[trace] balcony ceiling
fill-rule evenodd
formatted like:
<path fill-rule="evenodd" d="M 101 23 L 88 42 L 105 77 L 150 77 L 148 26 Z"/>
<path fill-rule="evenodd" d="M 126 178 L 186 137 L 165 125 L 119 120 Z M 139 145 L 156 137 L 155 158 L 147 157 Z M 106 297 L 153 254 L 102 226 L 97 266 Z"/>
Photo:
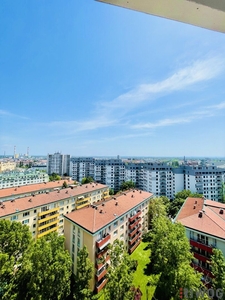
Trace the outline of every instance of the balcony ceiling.
<path fill-rule="evenodd" d="M 200 27 L 220 32 L 225 33 L 225 0 L 159 0 L 97 0 L 97 1 L 115 5 L 153 15 L 194 25 Z"/>

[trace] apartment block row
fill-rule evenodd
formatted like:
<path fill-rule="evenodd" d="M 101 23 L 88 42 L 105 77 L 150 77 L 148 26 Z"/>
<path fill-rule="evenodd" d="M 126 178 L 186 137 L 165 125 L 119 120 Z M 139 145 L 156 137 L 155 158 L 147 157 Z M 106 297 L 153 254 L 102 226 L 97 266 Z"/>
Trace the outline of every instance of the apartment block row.
<path fill-rule="evenodd" d="M 55 231 L 62 235 L 65 227 L 63 226 L 64 220 L 64 215 L 73 211 L 98 202 L 109 197 L 109 190 L 107 186 L 100 184 L 92 184 L 77 186 L 72 185 L 71 187 L 63 189 L 57 188 L 53 191 L 45 191 L 45 193 L 33 193 L 32 196 L 28 196 L 21 198 L 13 198 L 10 200 L 6 200 L 0 199 L 0 219 L 4 219 L 14 221 L 18 221 L 29 226 L 31 232 L 34 238 L 39 238 L 51 232 Z"/>
<path fill-rule="evenodd" d="M 139 190 L 130 190 L 107 201 L 104 201 L 96 205 L 93 205 L 80 210 L 77 210 L 65 215 L 64 228 L 64 233 L 66 242 L 66 246 L 72 258 L 73 264 L 73 272 L 76 273 L 77 258 L 79 251 L 85 244 L 88 250 L 90 259 L 94 265 L 94 275 L 90 284 L 91 289 L 97 293 L 107 284 L 107 269 L 110 262 L 110 258 L 108 250 L 108 246 L 113 243 L 116 239 L 123 241 L 128 252 L 131 253 L 137 248 L 141 241 L 142 234 L 147 231 L 148 225 L 148 205 L 150 200 L 153 196 L 153 194 Z"/>
<path fill-rule="evenodd" d="M 186 189 L 188 189 L 196 193 L 202 194 L 206 197 L 219 202 L 222 198 L 223 184 L 225 180 L 225 169 L 219 168 L 213 165 L 203 165 L 193 166 L 183 165 L 175 168 L 166 163 L 156 162 L 149 162 L 139 163 L 125 162 L 119 158 L 115 159 L 97 159 L 88 157 L 86 158 L 71 158 L 70 167 L 70 176 L 75 180 L 80 181 L 85 177 L 89 176 L 93 177 L 95 181 L 105 184 L 116 191 L 120 189 L 122 182 L 131 180 L 135 183 L 137 187 L 145 191 L 151 192 L 158 196 L 164 195 L 173 200 L 175 194 L 179 191 Z"/>
<path fill-rule="evenodd" d="M 16 167 L 16 163 L 12 161 L 0 161 L 0 173 L 7 171 L 11 171 L 15 169 Z"/>
<path fill-rule="evenodd" d="M 189 239 L 190 244 L 193 255 L 192 267 L 198 271 L 204 274 L 204 280 L 206 285 L 210 286 L 213 276 L 211 270 L 210 262 L 213 251 L 213 249 L 217 248 L 221 250 L 225 257 L 225 204 L 205 199 L 206 198 L 187 198 L 184 204 L 175 219 L 175 222 L 179 222 L 185 226 L 187 238 Z"/>
<path fill-rule="evenodd" d="M 22 186 L 27 185 L 41 183 L 50 181 L 49 180 L 49 176 L 44 172 L 37 171 L 33 170 L 26 170 L 22 171 L 15 171 L 5 172 L 0 174 L 0 189 Z"/>

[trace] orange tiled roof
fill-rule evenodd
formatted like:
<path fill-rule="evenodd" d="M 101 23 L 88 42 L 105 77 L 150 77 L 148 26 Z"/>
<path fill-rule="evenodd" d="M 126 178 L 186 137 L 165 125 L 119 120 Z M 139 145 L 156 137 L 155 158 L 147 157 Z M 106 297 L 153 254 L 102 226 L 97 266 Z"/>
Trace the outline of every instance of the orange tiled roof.
<path fill-rule="evenodd" d="M 62 200 L 67 199 L 71 196 L 72 197 L 87 193 L 89 193 L 93 191 L 105 188 L 109 188 L 105 185 L 101 184 L 96 184 L 92 183 L 90 184 L 85 184 L 81 186 L 76 187 L 72 189 L 71 188 L 61 189 L 60 192 L 56 191 L 49 192 L 48 194 L 44 193 L 45 194 L 37 194 L 33 197 L 30 196 L 22 198 L 16 199 L 13 202 L 9 201 L 4 201 L 3 203 L 4 207 L 3 209 L 1 204 L 0 208 L 0 218 L 9 215 L 14 214 L 17 210 L 22 211 L 33 209 L 33 208 L 49 204 L 58 201 Z"/>
<path fill-rule="evenodd" d="M 69 184 L 73 184 L 74 181 L 62 180 L 58 180 L 60 181 L 50 181 L 52 182 L 33 184 L 16 187 L 0 189 L 0 198 L 6 197 L 8 196 L 17 195 L 30 192 L 33 192 L 44 189 L 61 187 L 62 186 L 64 181 L 66 181 L 68 185 Z"/>
<path fill-rule="evenodd" d="M 114 220 L 120 216 L 124 214 L 139 204 L 146 199 L 152 197 L 154 194 L 147 192 L 134 190 L 136 191 L 129 191 L 122 194 L 110 200 L 104 202 L 104 207 L 103 204 L 97 205 L 97 210 L 90 206 L 70 213 L 65 216 L 66 218 L 79 225 L 90 232 L 93 233 L 110 223 Z"/>
<path fill-rule="evenodd" d="M 177 216 L 175 220 L 183 224 L 184 226 L 192 229 L 198 231 L 214 236 L 225 239 L 225 204 L 210 200 L 206 200 L 202 198 L 194 198 L 188 197 L 185 202 L 183 206 Z M 199 214 L 200 210 L 202 212 L 202 216 L 200 218 Z"/>

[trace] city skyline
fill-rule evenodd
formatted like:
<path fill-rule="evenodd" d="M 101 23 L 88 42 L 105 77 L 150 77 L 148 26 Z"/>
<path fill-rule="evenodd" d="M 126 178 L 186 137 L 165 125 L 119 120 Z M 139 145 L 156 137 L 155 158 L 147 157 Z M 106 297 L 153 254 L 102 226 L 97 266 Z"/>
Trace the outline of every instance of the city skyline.
<path fill-rule="evenodd" d="M 2 64 L 0 72 L 0 95 L 1 99 L 0 114 L 1 125 L 0 140 L 0 153 L 12 154 L 15 144 L 19 153 L 25 153 L 29 145 L 31 154 L 44 155 L 58 151 L 76 156 L 114 156 L 181 157 L 225 157 L 225 143 L 223 131 L 225 127 L 225 108 L 224 91 L 225 61 L 222 54 L 225 49 L 225 35 L 204 29 L 88 0 L 84 2 L 72 1 L 65 3 L 54 1 L 30 3 L 23 1 L 12 6 L 7 1 L 3 2 L 0 11 L 0 23 L 2 42 L 0 57 Z"/>

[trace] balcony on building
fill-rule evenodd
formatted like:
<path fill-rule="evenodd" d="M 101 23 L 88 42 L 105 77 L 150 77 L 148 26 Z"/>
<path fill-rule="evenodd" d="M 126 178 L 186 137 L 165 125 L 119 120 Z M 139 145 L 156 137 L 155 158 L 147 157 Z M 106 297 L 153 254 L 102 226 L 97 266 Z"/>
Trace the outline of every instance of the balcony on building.
<path fill-rule="evenodd" d="M 95 275 L 97 283 L 98 282 L 107 274 L 108 263 L 105 263 L 107 264 L 103 266 L 103 267 L 96 271 L 96 275 Z"/>
<path fill-rule="evenodd" d="M 215 245 L 207 245 L 204 240 L 198 239 L 190 238 L 190 245 L 194 247 L 196 247 L 200 249 L 204 250 L 211 254 L 212 254 L 213 248 L 215 248 Z"/>
<path fill-rule="evenodd" d="M 134 228 L 133 229 L 133 230 L 129 232 L 129 237 L 135 236 L 133 235 L 139 230 L 140 232 L 141 224 L 139 224 Z"/>
<path fill-rule="evenodd" d="M 106 234 L 102 237 L 104 238 L 102 238 L 96 242 L 96 247 L 100 250 L 104 249 L 110 242 L 111 237 L 109 233 Z"/>
<path fill-rule="evenodd" d="M 132 245 L 139 237 L 140 239 L 141 233 L 142 232 L 137 232 L 137 234 L 130 239 L 129 240 L 129 244 Z"/>
<path fill-rule="evenodd" d="M 136 227 L 141 220 L 141 217 L 138 217 L 136 220 L 129 224 L 129 229 L 132 229 Z"/>
<path fill-rule="evenodd" d="M 199 272 L 204 274 L 204 275 L 209 277 L 212 278 L 214 277 L 210 269 L 209 269 L 205 267 L 201 266 L 198 264 L 194 262 L 192 262 L 191 265 L 195 270 Z"/>
<path fill-rule="evenodd" d="M 135 214 L 131 217 L 129 219 L 130 224 L 132 222 L 141 215 L 141 211 L 139 209 L 136 214 Z"/>
<path fill-rule="evenodd" d="M 96 284 L 96 288 L 95 289 L 96 293 L 99 293 L 106 284 L 108 280 L 107 278 L 103 278 L 98 282 Z"/>
<path fill-rule="evenodd" d="M 103 255 L 96 259 L 95 269 L 96 268 L 98 270 L 104 266 L 110 259 L 110 257 L 108 253 L 105 255 L 107 256 L 103 256 Z"/>
<path fill-rule="evenodd" d="M 129 252 L 130 254 L 137 248 L 141 241 L 140 238 L 135 242 L 135 244 L 131 245 L 130 249 L 129 247 Z"/>

